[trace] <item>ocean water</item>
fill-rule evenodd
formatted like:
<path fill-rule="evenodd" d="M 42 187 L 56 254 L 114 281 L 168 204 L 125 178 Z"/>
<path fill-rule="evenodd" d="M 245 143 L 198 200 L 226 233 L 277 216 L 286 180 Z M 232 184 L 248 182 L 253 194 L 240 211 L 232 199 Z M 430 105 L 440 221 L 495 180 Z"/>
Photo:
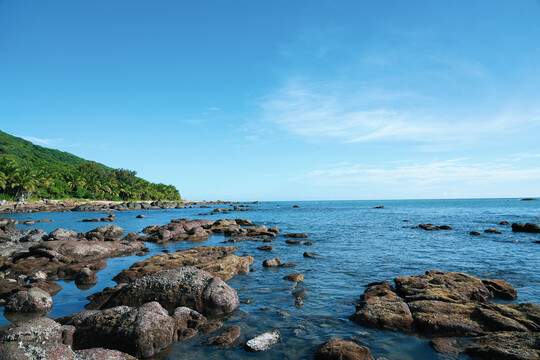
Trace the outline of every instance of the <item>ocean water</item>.
<path fill-rule="evenodd" d="M 389 359 L 443 359 L 429 347 L 427 339 L 396 333 L 365 328 L 348 320 L 367 283 L 423 273 L 428 270 L 441 270 L 465 272 L 477 277 L 503 279 L 518 289 L 518 302 L 540 302 L 540 243 L 540 234 L 512 233 L 510 226 L 497 225 L 502 221 L 540 223 L 540 201 L 520 201 L 516 199 L 469 199 L 461 200 L 329 201 L 290 202 L 262 202 L 253 206 L 254 211 L 223 213 L 216 215 L 199 215 L 212 210 L 197 207 L 189 209 L 124 211 L 116 213 L 116 224 L 124 228 L 126 232 L 138 232 L 148 225 L 164 225 L 172 219 L 183 218 L 195 219 L 248 218 L 258 225 L 278 226 L 283 233 L 270 244 L 276 249 L 272 252 L 256 250 L 261 242 L 243 242 L 232 244 L 239 247 L 237 255 L 249 254 L 255 258 L 254 271 L 245 276 L 237 276 L 228 283 L 238 291 L 240 300 L 254 300 L 249 304 L 244 304 L 225 321 L 225 327 L 235 325 L 241 328 L 242 334 L 237 346 L 222 350 L 204 345 L 204 341 L 215 334 L 198 336 L 188 342 L 175 344 L 163 354 L 162 359 L 204 359 L 312 359 L 316 346 L 332 337 L 340 337 L 369 347 L 375 357 L 383 356 Z M 54 306 L 49 316 L 59 317 L 83 310 L 87 296 L 115 284 L 111 279 L 123 269 L 143 259 L 134 255 L 107 260 L 108 267 L 97 273 L 100 281 L 89 290 L 78 289 L 73 282 L 59 282 L 64 289 L 53 297 Z M 81 223 L 82 218 L 100 217 L 102 213 L 64 213 L 16 214 L 17 219 L 54 219 L 54 222 L 37 224 L 33 226 L 18 225 L 22 228 L 38 227 L 49 232 L 59 227 L 82 231 L 91 230 L 103 223 Z M 269 351 L 255 354 L 244 351 L 241 344 L 255 335 L 275 329 L 280 329 L 284 342 Z M 205 245 L 218 246 L 226 239 L 221 235 L 216 235 L 200 243 L 180 242 L 163 245 L 149 244 L 152 256 L 166 248 L 172 251 Z M 303 308 L 294 308 L 293 285 L 282 277 L 293 272 L 300 272 L 306 278 L 296 288 L 307 290 Z M 282 234 L 291 232 L 307 233 L 314 246 L 286 244 Z M 298 263 L 295 268 L 263 269 L 261 261 L 276 256 L 284 262 Z M 407 228 L 422 223 L 453 226 L 451 231 L 429 231 Z M 498 228 L 503 234 L 468 235 L 471 230 L 482 232 L 488 228 Z M 318 259 L 303 258 L 303 251 L 318 253 Z M 10 322 L 0 314 L 0 326 Z M 136 214 L 144 214 L 148 218 L 136 219 Z M 301 208 L 292 208 L 297 203 Z"/>

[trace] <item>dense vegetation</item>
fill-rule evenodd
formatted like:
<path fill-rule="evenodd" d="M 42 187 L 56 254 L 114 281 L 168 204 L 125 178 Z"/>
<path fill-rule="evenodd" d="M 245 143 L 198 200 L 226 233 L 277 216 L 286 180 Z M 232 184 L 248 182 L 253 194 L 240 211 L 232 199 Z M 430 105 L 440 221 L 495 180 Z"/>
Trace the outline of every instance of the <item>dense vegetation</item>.
<path fill-rule="evenodd" d="M 0 199 L 12 200 L 17 199 L 24 194 L 25 198 L 44 198 L 55 199 L 72 198 L 100 200 L 156 200 L 160 199 L 175 200 L 180 200 L 180 195 L 177 189 L 172 185 L 154 184 L 136 176 L 136 172 L 123 169 L 113 169 L 99 163 L 88 161 L 68 153 L 35 145 L 25 140 L 0 131 Z"/>

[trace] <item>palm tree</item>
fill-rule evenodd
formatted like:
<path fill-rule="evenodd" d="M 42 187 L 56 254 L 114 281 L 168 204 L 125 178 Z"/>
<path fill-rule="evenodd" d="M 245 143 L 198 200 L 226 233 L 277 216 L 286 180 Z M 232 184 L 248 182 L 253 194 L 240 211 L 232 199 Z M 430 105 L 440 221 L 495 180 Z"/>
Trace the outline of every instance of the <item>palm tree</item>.
<path fill-rule="evenodd" d="M 37 187 L 37 182 L 35 178 L 35 172 L 28 168 L 24 167 L 25 168 L 17 169 L 13 175 L 11 186 L 13 189 L 17 191 L 17 195 L 27 193 L 25 194 L 29 195 L 34 191 L 35 191 Z"/>
<path fill-rule="evenodd" d="M 5 189 L 7 184 L 7 178 L 5 174 L 4 173 L 0 171 L 0 189 Z"/>

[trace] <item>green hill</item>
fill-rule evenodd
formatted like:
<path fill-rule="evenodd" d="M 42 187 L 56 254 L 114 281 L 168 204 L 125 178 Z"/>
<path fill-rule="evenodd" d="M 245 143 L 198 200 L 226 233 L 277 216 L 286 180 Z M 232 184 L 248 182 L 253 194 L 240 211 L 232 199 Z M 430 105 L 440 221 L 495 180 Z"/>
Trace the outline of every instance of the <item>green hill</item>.
<path fill-rule="evenodd" d="M 54 199 L 71 198 L 83 198 L 95 200 L 156 200 L 160 199 L 175 200 L 180 200 L 180 195 L 177 189 L 172 185 L 154 184 L 136 176 L 136 172 L 123 169 L 113 169 L 102 164 L 86 160 L 69 153 L 43 147 L 0 131 L 0 199 L 13 200 L 24 194 L 26 198 L 50 198 Z"/>

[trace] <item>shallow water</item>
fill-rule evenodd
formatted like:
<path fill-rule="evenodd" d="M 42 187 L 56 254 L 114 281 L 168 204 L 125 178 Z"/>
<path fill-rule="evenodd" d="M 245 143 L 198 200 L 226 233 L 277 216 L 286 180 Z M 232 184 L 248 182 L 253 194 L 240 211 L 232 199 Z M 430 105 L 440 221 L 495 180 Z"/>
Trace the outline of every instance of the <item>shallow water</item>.
<path fill-rule="evenodd" d="M 116 212 L 116 224 L 124 228 L 126 232 L 137 232 L 152 224 L 163 225 L 176 218 L 203 218 L 207 219 L 232 218 L 248 218 L 258 225 L 278 226 L 283 233 L 294 232 L 308 233 L 314 246 L 288 245 L 281 235 L 270 244 L 276 249 L 272 253 L 258 250 L 259 242 L 243 242 L 232 244 L 239 247 L 238 255 L 249 254 L 255 258 L 254 268 L 259 269 L 246 276 L 237 276 L 228 283 L 238 291 L 241 300 L 252 299 L 253 303 L 240 305 L 240 309 L 227 320 L 225 326 L 238 325 L 242 330 L 241 340 L 237 346 L 227 350 L 220 350 L 204 345 L 204 340 L 216 334 L 195 337 L 191 342 L 173 345 L 167 359 L 215 358 L 224 359 L 248 358 L 269 359 L 312 359 L 317 346 L 332 336 L 350 339 L 368 346 L 375 357 L 383 356 L 389 359 L 440 359 L 424 339 L 390 332 L 367 329 L 348 320 L 366 284 L 374 281 L 391 280 L 398 276 L 419 275 L 428 270 L 443 270 L 465 272 L 477 277 L 503 279 L 517 288 L 520 302 L 540 302 L 540 258 L 538 254 L 540 234 L 511 233 L 511 227 L 498 225 L 500 221 L 540 223 L 540 201 L 520 201 L 516 199 L 482 199 L 474 200 L 323 201 L 315 202 L 263 202 L 252 207 L 258 211 L 225 213 L 202 216 L 212 209 L 141 210 Z M 117 273 L 145 257 L 128 256 L 107 260 L 108 267 L 97 273 L 100 282 L 88 290 L 78 289 L 73 282 L 59 282 L 64 289 L 53 297 L 54 307 L 48 316 L 58 317 L 83 310 L 87 296 L 115 283 L 111 280 Z M 101 213 L 68 212 L 12 215 L 18 219 L 54 219 L 54 222 L 19 227 L 24 228 L 38 227 L 48 232 L 60 227 L 87 232 L 103 223 L 81 223 L 84 218 L 101 217 Z M 242 350 L 242 342 L 258 334 L 279 328 L 284 342 L 269 352 L 252 354 Z M 181 242 L 164 245 L 148 244 L 152 250 L 149 256 L 159 253 L 165 248 L 173 251 L 201 245 L 218 245 L 226 239 L 220 234 L 200 243 Z M 282 277 L 293 272 L 304 273 L 305 279 L 297 288 L 308 290 L 302 309 L 294 308 L 293 286 Z M 286 262 L 298 263 L 296 268 L 263 269 L 262 260 L 275 256 Z M 406 228 L 421 223 L 453 226 L 451 231 L 429 231 Z M 473 230 L 481 232 L 488 228 L 500 229 L 504 234 L 486 234 L 477 237 L 468 235 Z M 319 259 L 303 258 L 304 250 L 320 254 Z M 0 326 L 10 322 L 0 315 Z M 144 214 L 148 218 L 136 219 L 136 214 Z M 385 209 L 373 209 L 382 204 Z"/>

